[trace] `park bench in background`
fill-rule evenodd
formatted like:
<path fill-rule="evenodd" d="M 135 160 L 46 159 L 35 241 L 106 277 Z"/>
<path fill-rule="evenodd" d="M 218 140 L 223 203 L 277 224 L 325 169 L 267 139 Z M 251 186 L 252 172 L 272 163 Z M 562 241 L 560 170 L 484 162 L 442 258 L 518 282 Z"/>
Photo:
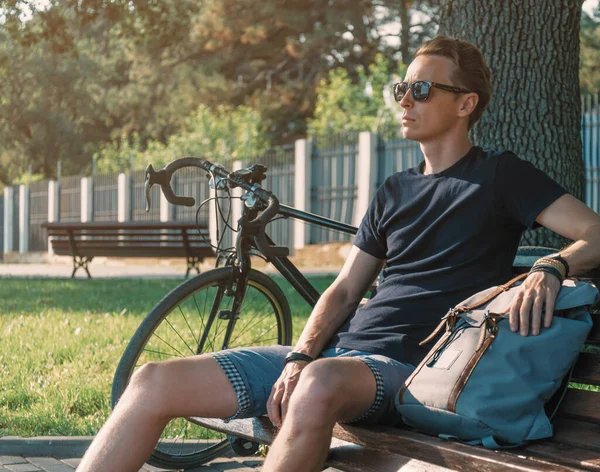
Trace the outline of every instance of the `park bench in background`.
<path fill-rule="evenodd" d="M 368 471 L 377 472 L 407 471 L 432 472 L 453 470 L 485 472 L 523 471 L 551 471 L 600 470 L 600 392 L 588 389 L 600 386 L 600 305 L 592 308 L 594 326 L 584 349 L 574 369 L 571 381 L 578 384 L 576 388 L 569 388 L 554 420 L 555 434 L 553 438 L 534 442 L 522 448 L 495 451 L 454 442 L 450 442 L 406 429 L 380 426 L 369 427 L 345 425 L 336 425 L 327 465 L 348 472 Z M 194 422 L 239 438 L 236 450 L 239 454 L 244 451 L 244 440 L 267 444 L 271 443 L 276 432 L 268 418 L 264 417 L 226 422 L 217 419 L 193 418 Z M 514 262 L 515 273 L 523 273 L 539 256 L 534 248 L 523 251 L 523 247 Z M 600 269 L 586 274 L 598 287 L 600 282 Z"/>
<path fill-rule="evenodd" d="M 124 222 L 116 223 L 91 222 L 87 223 L 44 223 L 43 227 L 47 229 L 53 252 L 58 255 L 68 255 L 73 257 L 73 278 L 79 268 L 83 268 L 91 279 L 88 264 L 96 256 L 119 257 L 186 258 L 187 264 L 186 277 L 193 268 L 199 273 L 198 265 L 205 257 L 214 257 L 215 253 L 209 242 L 208 228 L 204 225 L 197 226 L 194 222 Z"/>

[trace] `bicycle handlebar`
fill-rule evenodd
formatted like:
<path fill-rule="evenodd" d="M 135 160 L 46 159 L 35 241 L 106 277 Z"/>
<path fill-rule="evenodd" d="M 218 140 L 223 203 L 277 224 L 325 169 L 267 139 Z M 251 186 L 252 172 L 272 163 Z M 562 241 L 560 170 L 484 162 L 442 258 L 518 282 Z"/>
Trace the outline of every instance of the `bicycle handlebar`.
<path fill-rule="evenodd" d="M 146 196 L 146 211 L 150 210 L 150 188 L 157 183 L 161 188 L 166 200 L 175 205 L 192 206 L 196 203 L 193 197 L 178 196 L 174 193 L 170 182 L 175 171 L 185 167 L 197 167 L 211 174 L 222 178 L 231 182 L 247 191 L 252 193 L 267 203 L 267 207 L 253 220 L 247 223 L 251 226 L 263 227 L 257 234 L 255 239 L 257 247 L 265 256 L 284 257 L 289 254 L 289 248 L 273 246 L 268 244 L 264 231 L 264 226 L 279 212 L 279 201 L 275 195 L 256 184 L 250 184 L 234 172 L 229 174 L 222 166 L 214 164 L 207 160 L 191 157 L 185 157 L 171 162 L 163 170 L 155 171 L 150 163 L 146 170 L 145 192 Z"/>

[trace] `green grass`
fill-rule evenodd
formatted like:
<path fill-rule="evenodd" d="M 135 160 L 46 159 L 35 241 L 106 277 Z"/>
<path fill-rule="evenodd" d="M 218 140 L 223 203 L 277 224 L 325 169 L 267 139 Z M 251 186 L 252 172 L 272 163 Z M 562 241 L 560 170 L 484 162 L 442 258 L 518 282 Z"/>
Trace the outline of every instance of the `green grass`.
<path fill-rule="evenodd" d="M 116 366 L 131 337 L 144 317 L 163 295 L 179 284 L 182 280 L 139 280 L 133 279 L 111 280 L 97 280 L 0 279 L 0 372 L 2 380 L 0 384 L 0 436 L 77 435 L 91 435 L 96 433 L 110 413 L 110 390 Z M 310 312 L 310 308 L 288 285 L 277 279 L 289 300 L 293 317 L 294 341 L 296 340 Z M 310 279 L 322 291 L 333 280 L 330 276 Z"/>

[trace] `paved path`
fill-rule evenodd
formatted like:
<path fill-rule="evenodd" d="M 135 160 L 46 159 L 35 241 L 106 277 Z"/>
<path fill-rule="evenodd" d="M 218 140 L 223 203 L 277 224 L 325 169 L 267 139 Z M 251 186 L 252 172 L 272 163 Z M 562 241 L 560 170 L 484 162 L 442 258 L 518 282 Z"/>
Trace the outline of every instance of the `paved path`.
<path fill-rule="evenodd" d="M 80 462 L 82 458 L 63 458 L 59 459 L 48 457 L 0 456 L 0 472 L 73 472 Z M 230 455 L 231 456 L 217 458 L 203 466 L 195 469 L 187 469 L 191 472 L 223 472 L 227 471 L 244 472 L 255 472 L 259 471 L 264 459 L 261 457 L 241 457 Z M 146 465 L 139 472 L 157 472 L 166 470 Z"/>
<path fill-rule="evenodd" d="M 131 264 L 124 263 L 120 264 L 115 262 L 110 264 L 90 264 L 90 271 L 93 278 L 178 278 L 184 281 L 185 265 L 163 265 L 159 263 L 151 265 Z M 0 263 L 0 277 L 27 278 L 31 277 L 40 278 L 70 278 L 73 266 L 65 264 L 27 263 L 14 264 L 10 263 Z M 302 273 L 307 276 L 314 275 L 335 275 L 339 274 L 339 268 L 302 268 Z M 75 277 L 82 279 L 87 279 L 85 272 L 80 269 Z M 272 267 L 259 268 L 262 272 L 269 273 L 275 272 Z M 210 270 L 213 266 L 208 265 L 200 267 L 202 271 Z"/>

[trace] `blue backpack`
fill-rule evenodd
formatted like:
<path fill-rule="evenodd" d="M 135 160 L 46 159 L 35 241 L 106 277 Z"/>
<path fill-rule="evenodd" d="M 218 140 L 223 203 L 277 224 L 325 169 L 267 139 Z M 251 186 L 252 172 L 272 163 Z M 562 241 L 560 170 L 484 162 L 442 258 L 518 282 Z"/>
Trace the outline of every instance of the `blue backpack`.
<path fill-rule="evenodd" d="M 519 284 L 528 274 L 522 274 L 504 285 L 490 288 L 476 294 L 449 311 L 436 330 L 425 342 L 434 338 L 445 327 L 445 332 L 408 379 L 396 396 L 396 406 L 406 424 L 424 432 L 474 445 L 480 444 L 488 448 L 513 447 L 528 441 L 552 436 L 552 426 L 544 407 L 562 385 L 566 388 L 566 378 L 575 362 L 592 326 L 589 308 L 598 299 L 598 289 L 589 282 L 568 279 L 564 281 L 555 303 L 555 311 L 551 328 L 542 328 L 539 335 L 523 337 L 510 331 L 508 315 L 497 314 L 508 309 Z"/>

